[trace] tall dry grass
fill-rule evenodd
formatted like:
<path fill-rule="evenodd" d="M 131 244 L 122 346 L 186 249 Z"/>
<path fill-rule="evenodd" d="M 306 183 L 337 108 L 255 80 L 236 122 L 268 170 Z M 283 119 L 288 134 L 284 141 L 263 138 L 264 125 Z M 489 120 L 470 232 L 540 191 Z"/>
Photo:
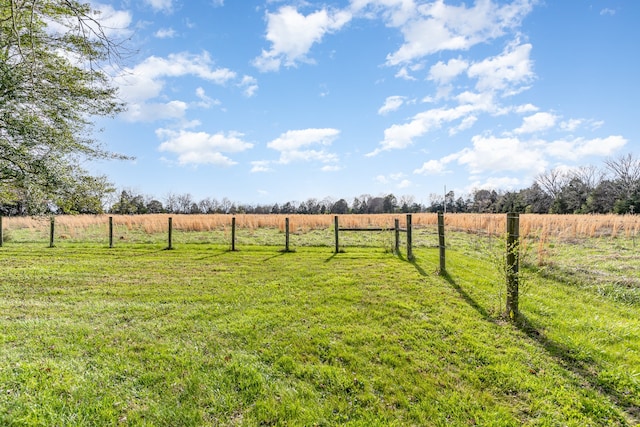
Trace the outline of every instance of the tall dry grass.
<path fill-rule="evenodd" d="M 267 215 L 239 214 L 235 215 L 215 214 L 188 215 L 152 214 L 148 215 L 93 215 L 59 216 L 55 218 L 56 226 L 75 237 L 91 229 L 100 229 L 108 227 L 108 217 L 112 216 L 114 226 L 130 230 L 143 231 L 148 234 L 162 233 L 167 231 L 169 217 L 172 217 L 173 229 L 181 231 L 202 231 L 225 230 L 231 226 L 232 217 L 236 217 L 236 227 L 247 229 L 272 228 L 285 231 L 285 219 L 289 218 L 291 232 L 300 232 L 332 228 L 334 224 L 334 215 L 271 214 Z M 534 236 L 543 239 L 551 237 L 563 239 L 605 237 L 635 237 L 640 230 L 640 216 L 632 215 L 549 215 L 521 214 L 520 219 L 520 235 L 524 237 Z M 506 214 L 452 214 L 448 213 L 445 217 L 445 225 L 447 229 L 500 236 L 506 232 Z M 339 215 L 339 226 L 346 228 L 393 228 L 395 219 L 399 219 L 402 227 L 406 225 L 406 214 L 375 214 L 373 215 Z M 4 230 L 27 229 L 35 231 L 47 230 L 49 226 L 49 218 L 21 217 L 4 217 L 3 224 Z M 415 227 L 428 227 L 437 225 L 437 215 L 430 213 L 412 214 L 412 222 Z"/>

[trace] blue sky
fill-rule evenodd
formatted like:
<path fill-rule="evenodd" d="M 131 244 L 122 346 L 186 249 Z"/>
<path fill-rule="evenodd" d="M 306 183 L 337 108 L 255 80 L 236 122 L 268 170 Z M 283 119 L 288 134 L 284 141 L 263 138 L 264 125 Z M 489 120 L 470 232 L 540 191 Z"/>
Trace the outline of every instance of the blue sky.
<path fill-rule="evenodd" d="M 171 193 L 260 204 L 328 198 L 349 200 L 362 194 L 412 196 L 416 202 L 429 203 L 431 194 L 442 194 L 445 187 L 460 196 L 481 188 L 516 190 L 530 186 L 535 176 L 549 169 L 594 165 L 602 168 L 605 159 L 639 151 L 640 45 L 640 2 L 633 0 L 481 0 L 473 1 L 373 0 L 312 1 L 266 0 L 125 0 L 93 3 L 113 37 L 126 40 L 132 52 L 111 73 L 129 110 L 113 119 L 99 119 L 97 138 L 113 151 L 135 156 L 134 160 L 91 163 L 92 172 L 106 174 L 117 186 L 162 199 Z"/>

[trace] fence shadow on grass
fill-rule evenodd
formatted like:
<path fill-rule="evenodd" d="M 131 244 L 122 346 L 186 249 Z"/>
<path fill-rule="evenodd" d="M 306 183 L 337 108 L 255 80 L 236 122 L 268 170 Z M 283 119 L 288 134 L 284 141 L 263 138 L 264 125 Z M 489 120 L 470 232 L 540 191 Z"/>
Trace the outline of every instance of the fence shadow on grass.
<path fill-rule="evenodd" d="M 608 397 L 623 410 L 632 426 L 640 423 L 640 408 L 633 401 L 633 396 L 607 386 L 598 377 L 598 373 L 603 369 L 602 365 L 592 358 L 580 359 L 574 355 L 575 351 L 570 347 L 548 338 L 545 334 L 541 332 L 543 328 L 527 318 L 521 312 L 515 325 L 532 340 L 536 342 L 554 359 L 565 369 L 571 372 L 586 384 L 593 390 Z"/>
<path fill-rule="evenodd" d="M 478 312 L 484 319 L 496 324 L 496 320 L 469 294 L 462 288 L 448 272 L 444 271 L 439 274 L 454 290 L 456 290 L 466 303 Z M 408 260 L 401 254 L 397 254 L 398 258 L 413 265 L 420 275 L 424 277 L 430 276 L 424 268 L 418 263 L 418 259 Z M 433 275 L 438 274 L 434 272 Z"/>

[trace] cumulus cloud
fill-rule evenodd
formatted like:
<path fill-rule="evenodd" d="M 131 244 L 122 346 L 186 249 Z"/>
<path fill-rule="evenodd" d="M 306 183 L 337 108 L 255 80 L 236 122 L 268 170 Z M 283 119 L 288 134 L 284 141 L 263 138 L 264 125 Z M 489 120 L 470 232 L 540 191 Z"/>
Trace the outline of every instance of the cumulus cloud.
<path fill-rule="evenodd" d="M 412 1 L 379 1 L 359 1 L 355 2 L 360 9 L 375 6 L 383 14 L 389 26 L 399 28 L 404 38 L 404 43 L 397 51 L 387 56 L 387 65 L 395 65 L 410 63 L 427 55 L 448 50 L 467 50 L 473 46 L 502 36 L 510 29 L 518 27 L 523 19 L 532 9 L 533 1 L 523 0 L 507 4 L 500 4 L 485 0 L 476 2 L 472 7 L 467 7 L 464 3 L 460 5 L 447 5 L 441 0 L 417 5 Z"/>
<path fill-rule="evenodd" d="M 569 140 L 556 140 L 551 142 L 546 145 L 545 152 L 549 155 L 560 159 L 577 161 L 584 157 L 593 156 L 607 157 L 611 156 L 627 144 L 628 140 L 620 135 L 614 135 L 604 138 L 595 138 L 591 139 L 583 138 L 577 138 Z"/>
<path fill-rule="evenodd" d="M 284 6 L 274 13 L 267 13 L 267 25 L 266 38 L 271 44 L 271 49 L 263 50 L 261 55 L 253 60 L 253 65 L 263 72 L 278 71 L 282 65 L 289 67 L 295 66 L 300 62 L 311 62 L 307 55 L 314 44 L 321 41 L 325 34 L 334 32 L 340 29 L 352 19 L 351 13 L 345 10 L 334 10 L 322 9 L 305 16 L 292 6 Z"/>
<path fill-rule="evenodd" d="M 162 28 L 158 30 L 157 30 L 155 34 L 153 35 L 157 38 L 162 39 L 174 38 L 177 35 L 176 31 L 172 28 Z"/>
<path fill-rule="evenodd" d="M 430 68 L 428 79 L 435 81 L 439 84 L 446 84 L 469 68 L 469 64 L 466 60 L 458 59 L 450 59 L 447 63 L 440 61 Z"/>
<path fill-rule="evenodd" d="M 501 138 L 490 135 L 477 135 L 472 138 L 472 148 L 466 148 L 457 154 L 458 163 L 469 166 L 471 173 L 515 171 L 523 171 L 535 174 L 543 172 L 547 166 L 547 162 L 544 157 L 544 153 L 537 144 L 525 143 L 516 138 L 506 137 Z"/>
<path fill-rule="evenodd" d="M 157 97 L 165 86 L 164 78 L 173 77 L 193 76 L 222 85 L 236 77 L 236 73 L 226 68 L 215 67 L 208 53 L 205 52 L 199 55 L 183 52 L 169 55 L 166 58 L 151 56 L 132 68 L 127 68 L 115 78 L 120 87 L 125 89 L 121 91 L 121 96 L 130 102 L 137 102 Z"/>
<path fill-rule="evenodd" d="M 529 83 L 533 80 L 534 76 L 530 56 L 532 45 L 513 43 L 508 46 L 501 54 L 472 64 L 469 68 L 467 74 L 471 78 L 477 78 L 476 89 L 481 92 L 488 91 L 500 91 L 508 95 L 516 94 L 527 88 Z"/>
<path fill-rule="evenodd" d="M 190 165 L 210 164 L 218 166 L 231 166 L 237 163 L 222 153 L 238 153 L 252 148 L 253 144 L 246 142 L 242 139 L 243 134 L 236 132 L 210 134 L 206 132 L 193 132 L 184 130 L 158 129 L 155 134 L 163 141 L 159 146 L 159 150 L 173 153 L 178 155 L 178 163 L 181 165 Z"/>
<path fill-rule="evenodd" d="M 171 12 L 173 9 L 173 1 L 171 0 L 144 0 L 144 3 L 151 7 L 154 11 L 161 11 L 167 13 Z"/>
<path fill-rule="evenodd" d="M 397 110 L 404 104 L 406 98 L 403 96 L 390 96 L 387 97 L 383 106 L 378 110 L 378 114 L 384 115 Z"/>
<path fill-rule="evenodd" d="M 414 174 L 429 175 L 436 175 L 443 174 L 446 170 L 446 164 L 439 160 L 433 160 L 433 159 L 426 162 L 419 168 L 414 170 Z"/>
<path fill-rule="evenodd" d="M 550 113 L 544 112 L 539 112 L 524 118 L 522 125 L 518 128 L 513 131 L 517 134 L 521 134 L 540 132 L 553 128 L 556 124 L 558 116 Z"/>
<path fill-rule="evenodd" d="M 258 89 L 258 80 L 251 76 L 244 75 L 242 79 L 238 85 L 243 90 L 243 94 L 247 97 L 251 97 L 255 95 L 255 94 Z"/>
<path fill-rule="evenodd" d="M 470 116 L 475 112 L 487 109 L 486 105 L 468 103 L 451 108 L 441 108 L 431 109 L 416 115 L 408 122 L 403 124 L 395 124 L 384 130 L 384 139 L 380 143 L 378 148 L 365 155 L 369 157 L 377 155 L 384 151 L 400 149 L 404 149 L 412 145 L 415 139 L 420 137 L 431 131 L 438 129 L 447 123 L 451 123 Z M 462 128 L 470 126 L 476 119 L 468 119 L 461 124 Z"/>
<path fill-rule="evenodd" d="M 255 78 L 248 76 L 243 76 L 240 80 L 235 72 L 227 68 L 216 66 L 207 52 L 196 54 L 183 52 L 171 54 L 165 57 L 151 56 L 133 67 L 123 69 L 113 80 L 120 89 L 119 93 L 121 98 L 128 103 L 128 109 L 122 117 L 130 122 L 182 118 L 189 104 L 180 100 L 172 100 L 166 101 L 165 89 L 170 79 L 185 77 L 194 77 L 218 85 L 225 85 L 230 82 L 237 81 L 237 85 L 241 88 L 246 96 L 253 96 L 258 87 Z M 202 97 L 203 92 L 195 92 L 200 101 L 192 104 L 200 107 L 205 101 Z"/>
<path fill-rule="evenodd" d="M 291 130 L 282 134 L 277 138 L 268 143 L 266 146 L 280 152 L 280 158 L 278 162 L 281 164 L 286 164 L 298 161 L 318 161 L 324 163 L 334 163 L 339 160 L 336 154 L 328 152 L 324 147 L 330 146 L 340 132 L 339 130 L 330 128 L 311 128 L 300 130 Z M 320 146 L 320 149 L 310 148 Z"/>
<path fill-rule="evenodd" d="M 159 120 L 172 119 L 183 119 L 185 116 L 188 109 L 188 104 L 182 101 L 177 100 L 174 100 L 162 103 L 157 102 L 141 103 L 131 103 L 128 105 L 128 109 L 124 115 L 125 119 L 132 122 L 151 122 Z"/>
<path fill-rule="evenodd" d="M 251 164 L 252 164 L 251 173 L 268 172 L 272 171 L 273 169 L 269 167 L 270 163 L 270 162 L 265 160 L 262 160 L 258 161 L 252 161 Z"/>

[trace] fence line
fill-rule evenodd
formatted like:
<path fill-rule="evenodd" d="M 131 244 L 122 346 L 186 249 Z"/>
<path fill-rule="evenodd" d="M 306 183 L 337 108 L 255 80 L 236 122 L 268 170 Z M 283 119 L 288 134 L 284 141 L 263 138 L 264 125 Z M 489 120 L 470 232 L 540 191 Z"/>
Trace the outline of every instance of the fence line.
<path fill-rule="evenodd" d="M 505 269 L 507 278 L 506 289 L 507 300 L 506 304 L 507 312 L 512 320 L 518 317 L 518 288 L 520 227 L 519 214 L 507 214 L 506 221 L 507 234 L 506 249 L 506 264 Z M 406 233 L 406 244 L 407 258 L 410 262 L 415 260 L 413 252 L 413 219 L 412 214 L 406 214 L 406 228 L 400 228 L 400 219 L 394 218 L 394 227 L 340 227 L 338 215 L 334 216 L 335 253 L 340 253 L 340 232 L 364 232 L 379 231 L 384 232 L 393 231 L 395 236 L 394 253 L 399 254 L 400 242 L 400 233 Z M 439 274 L 446 274 L 445 229 L 445 217 L 443 213 L 438 213 L 437 218 L 439 258 Z M 167 249 L 173 249 L 173 218 L 169 215 L 167 230 Z M 236 251 L 236 216 L 231 218 L 231 251 Z M 290 252 L 290 219 L 285 217 L 285 252 Z M 108 221 L 108 227 L 109 249 L 114 247 L 113 235 L 114 229 L 113 217 L 109 216 Z M 55 226 L 55 217 L 51 216 L 50 221 L 49 247 L 54 248 Z M 2 218 L 0 215 L 0 247 L 4 240 Z"/>

